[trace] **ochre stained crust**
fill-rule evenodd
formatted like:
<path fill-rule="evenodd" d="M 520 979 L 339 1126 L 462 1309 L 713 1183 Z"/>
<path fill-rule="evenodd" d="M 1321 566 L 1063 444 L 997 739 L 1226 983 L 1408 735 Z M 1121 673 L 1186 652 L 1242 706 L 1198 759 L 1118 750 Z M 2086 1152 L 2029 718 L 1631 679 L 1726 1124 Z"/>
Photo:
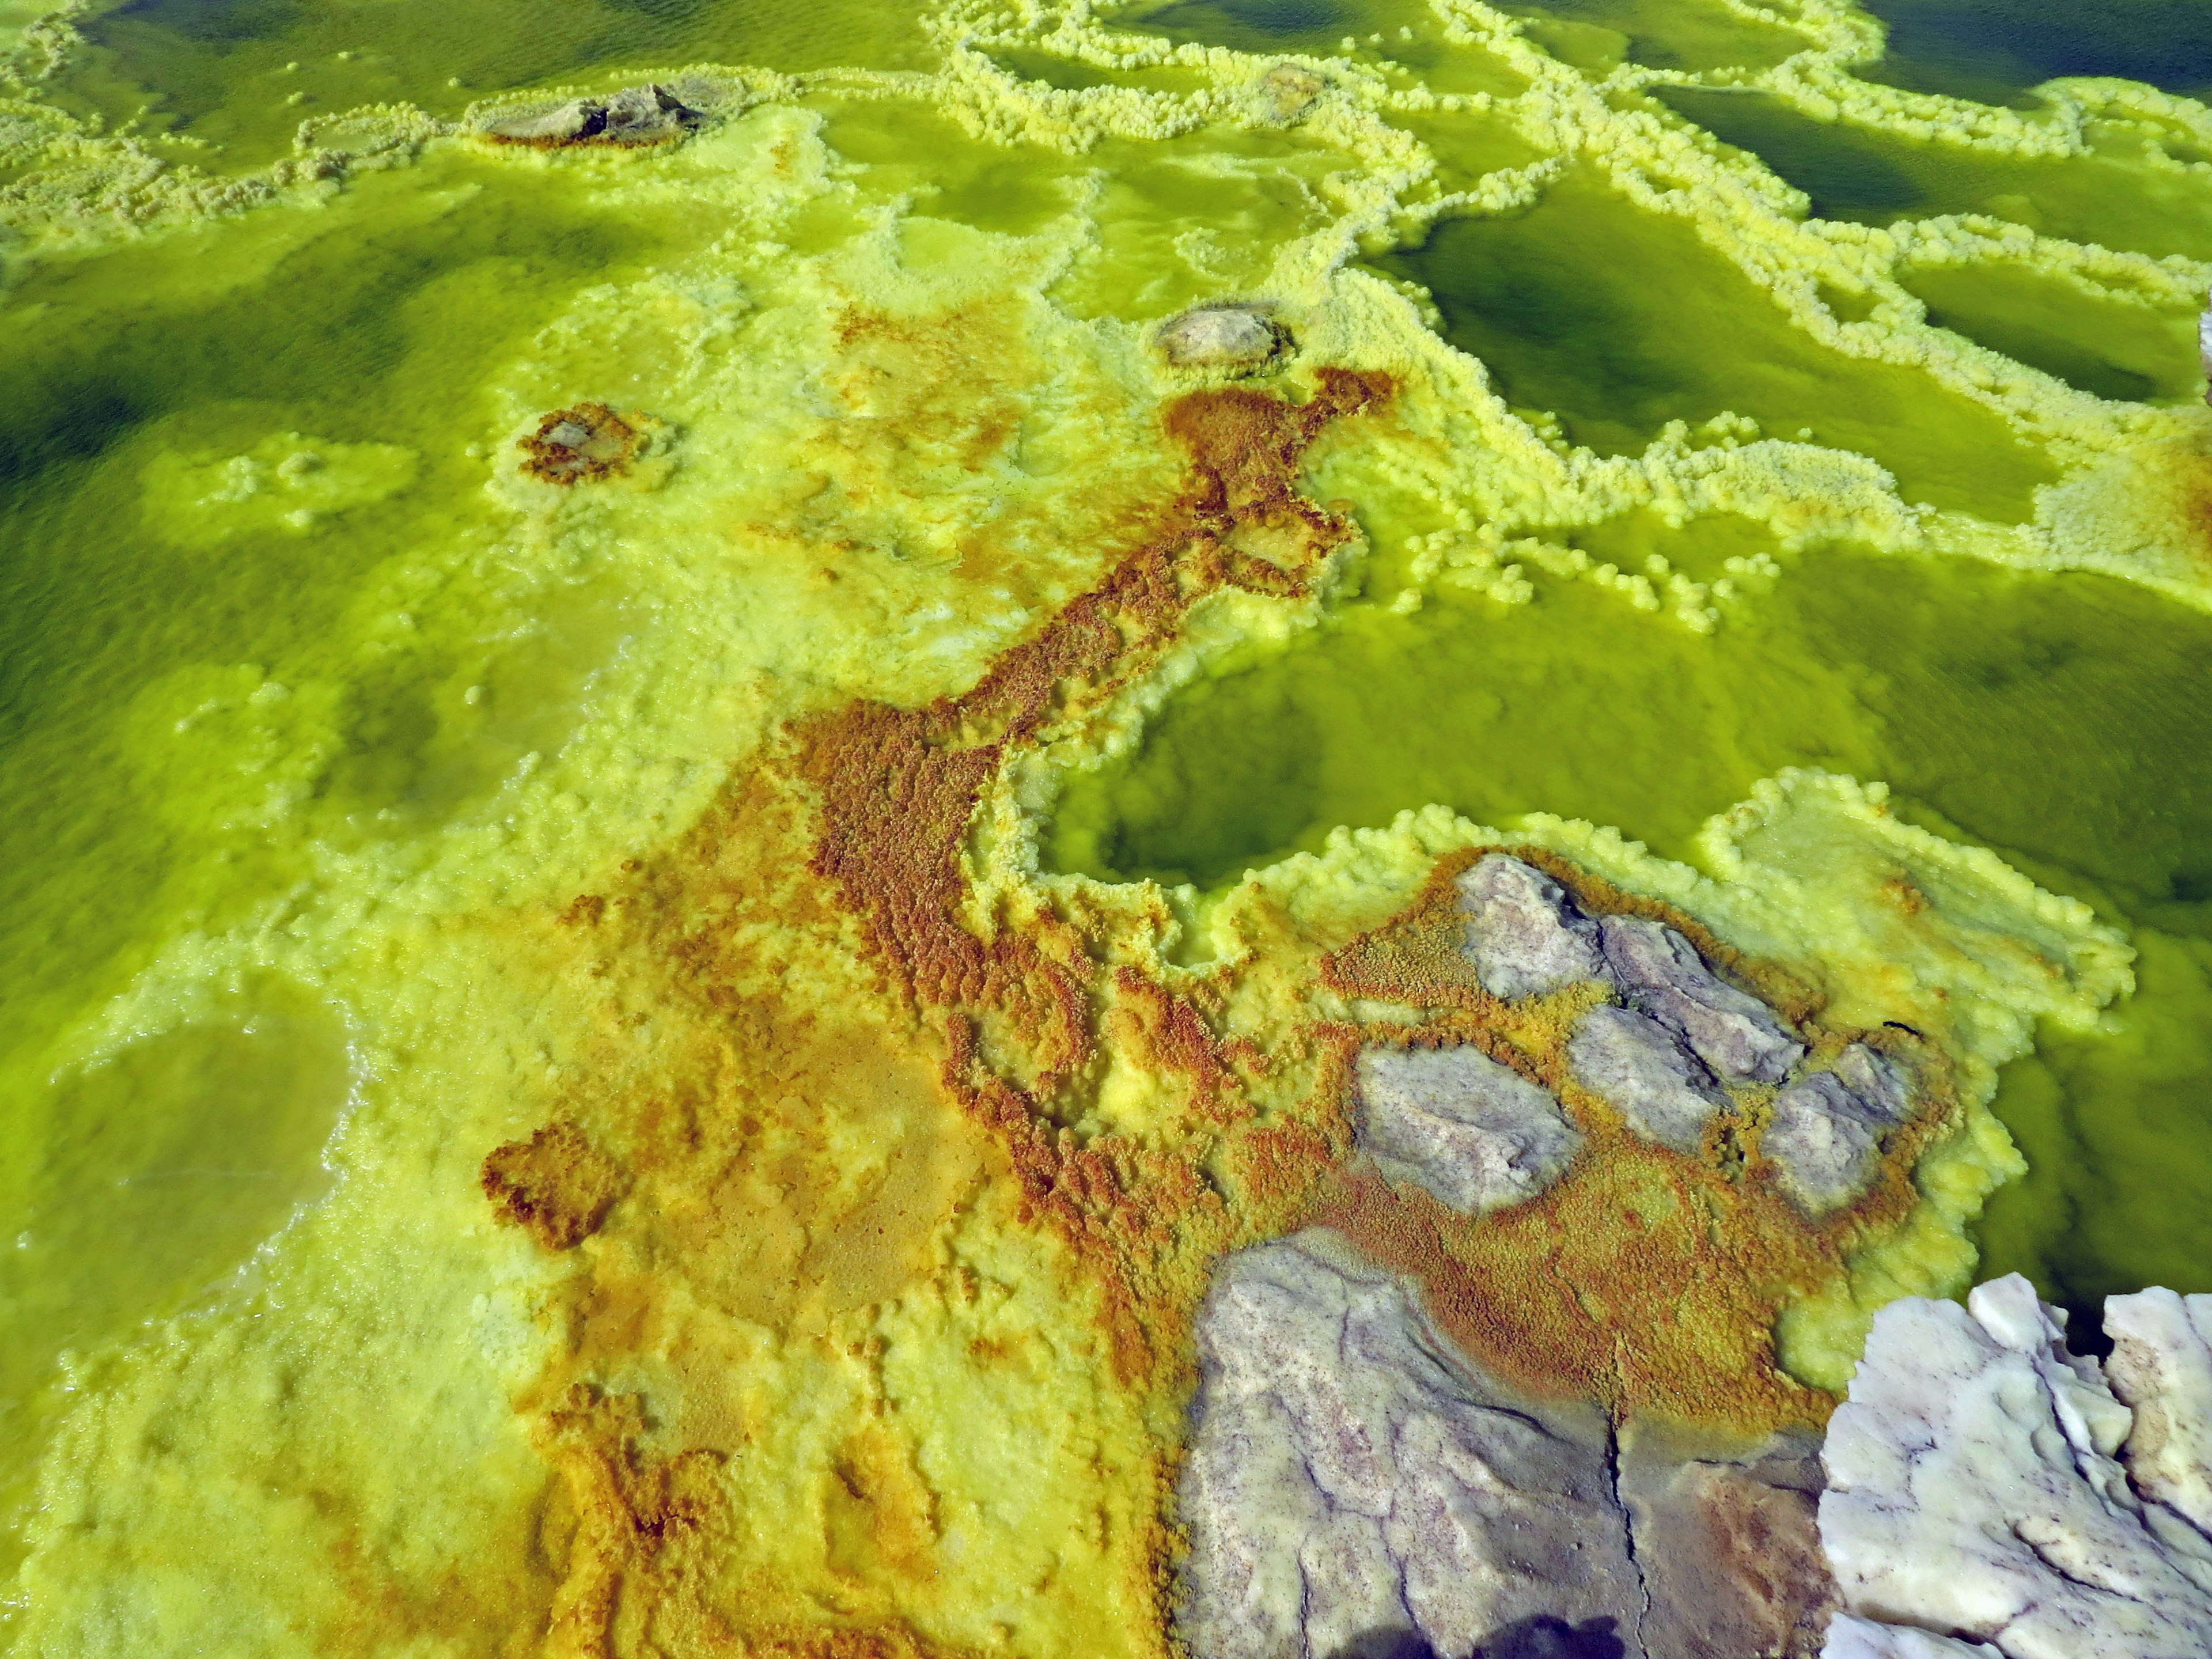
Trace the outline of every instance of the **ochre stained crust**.
<path fill-rule="evenodd" d="M 755 1395 L 754 1332 L 878 1374 L 877 1310 L 924 1286 L 955 1304 L 976 1293 L 941 1241 L 988 1194 L 1011 1193 L 1013 1223 L 1058 1243 L 1068 1321 L 1097 1320 L 1096 1382 L 1172 1423 L 1195 1380 L 1191 1321 L 1218 1255 L 1317 1219 L 1342 1227 L 1379 1260 L 1420 1275 L 1439 1321 L 1475 1358 L 1526 1387 L 1747 1430 L 1821 1420 L 1829 1401 L 1777 1370 L 1769 1331 L 1788 1296 L 1834 1279 L 1850 1242 L 1908 1205 L 1911 1145 L 1861 1204 L 1816 1227 L 1795 1216 L 1758 1164 L 1756 1103 L 1686 1158 L 1638 1142 L 1564 1074 L 1559 1045 L 1587 988 L 1510 1006 L 1487 996 L 1461 960 L 1451 878 L 1475 854 L 1447 860 L 1401 916 L 1355 939 L 1302 943 L 1293 925 L 1245 960 L 1192 972 L 1141 967 L 1116 949 L 1127 920 L 1079 892 L 1027 907 L 979 897 L 964 863 L 979 805 L 1015 760 L 1102 708 L 1158 665 L 1196 602 L 1229 589 L 1297 599 L 1356 532 L 1297 491 L 1301 458 L 1323 429 L 1387 402 L 1386 378 L 1323 369 L 1304 403 L 1249 387 L 1192 392 L 1162 413 L 1189 467 L 1172 501 L 1129 505 L 1126 547 L 1098 582 L 959 694 L 912 708 L 864 701 L 800 721 L 736 777 L 725 799 L 678 846 L 543 918 L 542 944 L 568 953 L 605 1004 L 603 1052 L 562 1122 L 621 1174 L 581 1239 L 555 1360 L 522 1406 L 561 1480 L 543 1533 L 558 1589 L 550 1651 L 921 1656 L 951 1576 L 918 1425 L 874 1397 L 792 1481 L 812 1482 L 805 1583 L 732 1497 L 789 1410 Z M 1589 1149 L 1539 1200 L 1473 1222 L 1352 1166 L 1352 1059 L 1375 1042 L 1471 1042 L 1559 1091 Z M 1098 1490 L 1103 1599 L 1132 1653 L 1167 1651 L 1176 1450 L 1157 1437 Z M 1859 1034 L 1820 1029 L 1816 998 L 1773 969 L 1739 959 L 1686 916 L 1610 889 L 1537 852 L 1516 849 L 1570 884 L 1586 908 L 1661 915 L 1830 1049 Z M 1117 1066 L 1143 1075 L 1181 1104 L 1149 1133 L 1100 1128 L 1099 1079 Z M 495 1153 L 486 1185 L 537 1209 L 555 1127 Z M 1901 1031 L 1869 1038 L 1907 1056 L 1929 1100 L 1914 1137 L 1940 1133 L 1950 1114 L 1940 1060 Z M 1324 994 L 1418 1009 L 1419 1026 L 1355 1026 L 1306 1008 Z M 1273 1021 L 1259 1041 L 1229 1018 L 1270 972 Z M 1030 1365 L 1016 1349 L 978 1338 L 974 1365 Z M 857 1185 L 846 1166 L 856 1148 L 882 1163 Z"/>

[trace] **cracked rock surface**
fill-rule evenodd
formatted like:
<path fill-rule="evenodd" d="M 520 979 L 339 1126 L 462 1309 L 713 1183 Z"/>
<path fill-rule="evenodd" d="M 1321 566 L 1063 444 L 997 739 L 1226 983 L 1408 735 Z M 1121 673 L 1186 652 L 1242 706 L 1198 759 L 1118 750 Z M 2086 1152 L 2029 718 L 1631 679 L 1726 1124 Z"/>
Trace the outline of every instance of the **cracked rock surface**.
<path fill-rule="evenodd" d="M 1466 951 L 1485 988 L 1495 995 L 1510 1000 L 1554 991 L 1576 982 L 1607 977 L 1595 924 L 1582 915 L 1559 884 L 1522 860 L 1495 853 L 1486 854 L 1458 877 L 1456 884 L 1467 923 Z"/>
<path fill-rule="evenodd" d="M 1608 1427 L 1596 1410 L 1522 1400 L 1472 1370 L 1435 1329 L 1405 1281 L 1360 1262 L 1340 1236 L 1316 1228 L 1224 1261 L 1199 1319 L 1201 1385 L 1179 1503 L 1192 1547 L 1183 1567 L 1177 1629 L 1196 1659 L 1348 1659 L 1356 1655 L 1595 1655 L 1645 1659 L 1637 1630 L 1643 1597 L 1613 1486 Z"/>
<path fill-rule="evenodd" d="M 2191 1375 L 2205 1337 L 2191 1309 L 2155 1292 L 2124 1299 L 2115 1329 L 2131 1346 L 2117 1375 L 2142 1403 L 2143 1445 L 2131 1445 L 2138 1420 L 2095 1361 L 2070 1355 L 2052 1313 L 2015 1274 L 1975 1289 L 1966 1305 L 1906 1297 L 1878 1314 L 1846 1403 L 1834 1413 L 1824 1455 L 1831 1487 L 1820 1504 L 1820 1537 L 1847 1610 L 1858 1620 L 1948 1633 L 2011 1659 L 2197 1659 L 2212 1651 L 2212 1548 L 2186 1510 L 2203 1485 L 2202 1374 Z M 1826 1657 L 1947 1652 L 1839 1620 L 1831 1632 Z M 2145 1506 L 2119 1456 L 2141 1463 L 2154 1503 Z"/>
<path fill-rule="evenodd" d="M 1556 1180 L 1583 1141 L 1549 1092 L 1471 1045 L 1431 1049 L 1369 1048 L 1357 1060 L 1358 1146 L 1370 1156 L 1388 1181 L 1419 1185 L 1446 1206 L 1467 1214 L 1479 1213 L 1532 1197 Z"/>
<path fill-rule="evenodd" d="M 1598 924 L 1603 955 L 1626 1002 L 1676 1032 L 1703 1062 L 1728 1082 L 1779 1082 L 1804 1054 L 1804 1045 L 1785 1030 L 1765 1004 L 1716 977 L 1694 946 L 1677 930 L 1645 918 L 1608 915 Z"/>
<path fill-rule="evenodd" d="M 1894 1066 L 1864 1043 L 1853 1043 L 1839 1054 L 1832 1071 L 1810 1073 L 1783 1088 L 1774 1097 L 1771 1119 L 1759 1142 L 1762 1153 L 1777 1164 L 1785 1191 L 1806 1214 L 1817 1218 L 1865 1190 L 1881 1157 L 1881 1137 L 1905 1117 L 1910 1095 Z"/>
<path fill-rule="evenodd" d="M 1621 1433 L 1619 1489 L 1632 1516 L 1636 1563 L 1650 1596 L 1641 1636 L 1654 1659 L 1815 1659 L 1836 1604 L 1835 1588 L 1821 1552 L 1815 1509 L 1824 1483 L 1816 1436 L 1778 1433 L 1759 1445 L 1723 1451 L 1632 1422 Z"/>
<path fill-rule="evenodd" d="M 1661 1024 L 1640 1012 L 1610 1006 L 1591 1009 L 1581 1020 L 1565 1050 L 1576 1081 L 1622 1113 L 1636 1133 L 1685 1154 L 1698 1150 L 1706 1121 L 1727 1103 L 1706 1069 Z"/>

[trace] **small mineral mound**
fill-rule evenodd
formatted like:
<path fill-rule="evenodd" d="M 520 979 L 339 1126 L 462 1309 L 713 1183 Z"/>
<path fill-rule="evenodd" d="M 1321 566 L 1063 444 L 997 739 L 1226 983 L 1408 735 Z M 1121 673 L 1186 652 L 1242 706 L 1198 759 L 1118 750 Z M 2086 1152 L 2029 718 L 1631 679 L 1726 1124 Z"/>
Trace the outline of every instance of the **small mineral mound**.
<path fill-rule="evenodd" d="M 1270 360 L 1290 343 L 1289 333 L 1268 318 L 1265 306 L 1249 302 L 1206 304 L 1188 309 L 1165 322 L 1156 334 L 1156 343 L 1170 366 L 1235 371 L 1252 371 Z"/>
<path fill-rule="evenodd" d="M 563 486 L 618 476 L 628 471 L 643 442 L 640 428 L 602 403 L 584 403 L 543 416 L 534 433 L 518 440 L 517 446 L 526 454 L 520 471 L 538 479 Z"/>
<path fill-rule="evenodd" d="M 589 145 L 635 147 L 679 140 L 698 124 L 701 115 L 661 84 L 650 83 L 621 89 L 606 99 L 575 99 L 553 107 L 528 111 L 494 121 L 483 129 L 483 137 L 494 143 L 549 149 Z"/>
<path fill-rule="evenodd" d="M 1304 116 L 1328 84 L 1321 75 L 1286 60 L 1273 64 L 1261 78 L 1258 85 L 1266 100 L 1268 113 L 1274 120 L 1285 125 L 1292 124 Z"/>

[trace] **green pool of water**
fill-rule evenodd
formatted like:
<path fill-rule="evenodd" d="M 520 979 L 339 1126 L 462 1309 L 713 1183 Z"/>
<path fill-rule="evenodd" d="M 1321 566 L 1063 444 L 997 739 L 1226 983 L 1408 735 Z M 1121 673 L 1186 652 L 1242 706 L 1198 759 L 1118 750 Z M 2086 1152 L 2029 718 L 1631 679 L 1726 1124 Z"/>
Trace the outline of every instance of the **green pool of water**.
<path fill-rule="evenodd" d="M 1806 337 L 1772 300 L 1680 222 L 1639 211 L 1595 179 L 1571 174 L 1526 213 L 1444 221 L 1420 247 L 1377 259 L 1383 270 L 1420 284 L 1434 296 L 1450 343 L 1485 362 L 1510 405 L 1557 415 L 1572 441 L 1605 453 L 1640 453 L 1669 420 L 1700 423 L 1725 410 L 1758 421 L 1767 435 L 1810 440 L 1870 456 L 1894 473 L 1905 498 L 2006 522 L 2028 515 L 2033 489 L 2054 476 L 1987 410 L 1906 369 L 1842 356 Z"/>
<path fill-rule="evenodd" d="M 1729 144 L 1754 154 L 1784 180 L 1808 193 L 1813 216 L 1880 224 L 1954 214 L 1980 214 L 2017 222 L 2046 234 L 2158 257 L 2212 258 L 2212 179 L 2176 170 L 2147 173 L 2138 163 L 2147 141 L 2142 134 L 2091 127 L 2099 152 L 2063 160 L 2008 157 L 1959 145 L 1920 141 L 1838 121 L 1819 121 L 1769 94 L 1750 91 L 1677 88 L 1656 94 L 1663 103 Z"/>

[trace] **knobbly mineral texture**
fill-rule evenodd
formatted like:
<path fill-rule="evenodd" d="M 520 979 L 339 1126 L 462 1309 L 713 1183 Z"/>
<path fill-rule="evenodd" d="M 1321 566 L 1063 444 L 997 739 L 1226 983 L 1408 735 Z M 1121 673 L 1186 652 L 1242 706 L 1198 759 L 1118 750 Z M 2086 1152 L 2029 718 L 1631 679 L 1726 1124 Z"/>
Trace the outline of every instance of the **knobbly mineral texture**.
<path fill-rule="evenodd" d="M 1472 1045 L 1427 1049 L 1370 1048 L 1358 1060 L 1358 1147 L 1370 1156 L 1387 1180 L 1420 1186 L 1441 1202 L 1464 1213 L 1478 1213 L 1531 1197 L 1555 1181 L 1583 1140 L 1548 1091 Z"/>
<path fill-rule="evenodd" d="M 1975 1289 L 1966 1306 L 1917 1297 L 1893 1303 L 1878 1316 L 1847 1401 L 1834 1415 L 1824 1455 L 1831 1486 L 1820 1507 L 1820 1537 L 1848 1611 L 1860 1620 L 1948 1633 L 2011 1659 L 2190 1659 L 2212 1651 L 2212 1544 L 2176 1503 L 2144 1506 L 2118 1458 L 2141 1463 L 2153 1493 L 2201 1492 L 2204 1467 L 2196 1455 L 2203 1401 L 2189 1377 L 2203 1334 L 2158 1291 L 2128 1299 L 2117 1321 L 2130 1347 L 2118 1372 L 2145 1406 L 2142 1429 L 2095 1361 L 2070 1355 L 2052 1313 L 2015 1274 Z M 1828 1657 L 1949 1653 L 1904 1635 L 1838 1621 Z"/>
<path fill-rule="evenodd" d="M 1203 305 L 1184 311 L 1162 325 L 1156 337 L 1159 349 L 1169 362 L 1177 367 L 1235 370 L 1256 368 L 1275 356 L 1286 345 L 1287 334 L 1270 319 L 1263 305 L 1242 303 Z"/>
<path fill-rule="evenodd" d="M 2167 1522 L 2178 1518 L 2196 1533 L 2212 1539 L 2212 1295 L 2182 1297 L 2169 1290 L 2157 1288 L 2107 1299 L 2104 1325 L 2115 1346 L 2103 1368 L 2116 1396 L 2133 1410 L 2135 1423 L 2122 1453 L 2136 1491 L 2148 1503 L 2150 1520 L 2164 1534 L 2194 1542 Z"/>

